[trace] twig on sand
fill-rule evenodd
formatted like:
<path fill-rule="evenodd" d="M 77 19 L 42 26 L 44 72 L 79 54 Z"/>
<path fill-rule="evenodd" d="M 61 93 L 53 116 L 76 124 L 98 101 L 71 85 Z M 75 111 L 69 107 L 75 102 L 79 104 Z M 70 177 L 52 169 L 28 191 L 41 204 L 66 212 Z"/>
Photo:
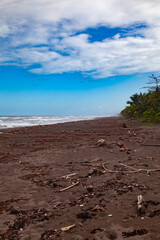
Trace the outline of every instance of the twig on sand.
<path fill-rule="evenodd" d="M 77 173 L 70 173 L 72 174 L 65 175 L 60 178 L 62 179 L 67 179 L 73 176 L 77 175 Z"/>
<path fill-rule="evenodd" d="M 160 171 L 160 169 L 137 169 L 130 166 L 126 165 L 122 163 L 118 163 L 121 165 L 125 167 L 129 168 L 133 170 L 133 172 L 137 172 L 144 171 L 149 172 Z"/>
<path fill-rule="evenodd" d="M 60 192 L 66 191 L 67 190 L 79 184 L 79 182 L 77 182 L 67 187 L 60 190 Z"/>
<path fill-rule="evenodd" d="M 90 161 L 92 163 L 93 162 L 102 161 L 102 159 L 100 158 L 96 158 Z"/>
<path fill-rule="evenodd" d="M 118 172 L 120 171 L 114 171 L 107 168 L 106 167 L 105 165 L 109 162 L 106 162 L 102 164 L 103 169 L 108 172 L 113 173 Z"/>
<path fill-rule="evenodd" d="M 126 165 L 122 163 L 119 163 L 119 165 L 126 167 L 124 168 L 132 169 L 130 171 L 126 170 L 124 170 L 123 173 L 125 172 L 128 173 L 134 173 L 146 171 L 147 172 L 151 172 L 160 171 L 160 169 L 137 169 L 130 166 Z M 113 173 L 117 173 L 122 172 L 122 171 L 118 170 L 112 170 L 108 169 L 105 165 L 109 162 L 106 162 L 102 164 L 103 169 L 108 172 Z"/>
<path fill-rule="evenodd" d="M 61 230 L 61 231 L 65 232 L 63 231 L 67 231 L 77 226 L 74 224 L 66 227 L 62 227 Z"/>

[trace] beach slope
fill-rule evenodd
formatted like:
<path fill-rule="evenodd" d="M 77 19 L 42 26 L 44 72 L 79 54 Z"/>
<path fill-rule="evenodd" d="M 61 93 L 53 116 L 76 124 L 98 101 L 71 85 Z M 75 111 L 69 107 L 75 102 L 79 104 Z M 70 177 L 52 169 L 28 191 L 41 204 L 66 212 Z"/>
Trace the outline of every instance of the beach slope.
<path fill-rule="evenodd" d="M 46 240 L 50 239 L 63 240 L 98 240 L 115 239 L 119 240 L 127 238 L 135 240 L 142 239 L 160 239 L 160 190 L 159 186 L 160 182 L 160 126 L 145 126 L 136 121 L 128 120 L 121 117 L 110 117 L 91 120 L 43 126 L 29 127 L 1 130 L 0 135 L 0 239 Z"/>

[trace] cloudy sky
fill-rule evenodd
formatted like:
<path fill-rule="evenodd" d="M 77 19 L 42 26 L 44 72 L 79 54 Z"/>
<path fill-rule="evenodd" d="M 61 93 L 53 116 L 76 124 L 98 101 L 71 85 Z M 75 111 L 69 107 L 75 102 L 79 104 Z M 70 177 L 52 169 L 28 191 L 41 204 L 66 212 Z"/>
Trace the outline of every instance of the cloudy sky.
<path fill-rule="evenodd" d="M 0 115 L 109 115 L 118 114 L 125 106 L 126 102 L 130 96 L 136 92 L 145 91 L 141 88 L 147 83 L 148 75 L 153 74 L 160 74 L 160 0 L 60 0 L 0 0 L 0 79 L 1 83 L 0 94 L 1 98 L 0 105 Z"/>

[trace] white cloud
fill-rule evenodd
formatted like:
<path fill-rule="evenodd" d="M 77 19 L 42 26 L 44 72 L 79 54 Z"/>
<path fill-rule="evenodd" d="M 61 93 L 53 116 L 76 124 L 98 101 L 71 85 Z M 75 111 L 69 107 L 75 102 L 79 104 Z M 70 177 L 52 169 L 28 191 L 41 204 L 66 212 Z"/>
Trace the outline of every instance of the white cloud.
<path fill-rule="evenodd" d="M 138 72 L 147 72 L 160 71 L 160 59 L 159 55 L 160 49 L 160 1 L 158 0 L 98 0 L 100 1 L 92 0 L 33 0 L 1 0 L 0 5 L 0 64 L 13 64 L 24 67 L 29 66 L 32 72 L 41 74 L 81 71 L 85 74 L 90 74 L 96 78 L 112 76 L 118 74 L 130 74 Z M 75 35 L 80 31 L 84 31 L 88 28 L 95 28 L 99 26 L 126 28 L 132 25 L 133 27 L 132 31 L 127 35 L 123 39 L 121 33 L 118 33 L 112 38 L 97 42 L 89 42 L 89 34 L 83 34 Z M 134 27 L 141 23 L 148 27 L 142 29 Z M 40 64 L 41 67 L 35 69 L 33 64 Z"/>

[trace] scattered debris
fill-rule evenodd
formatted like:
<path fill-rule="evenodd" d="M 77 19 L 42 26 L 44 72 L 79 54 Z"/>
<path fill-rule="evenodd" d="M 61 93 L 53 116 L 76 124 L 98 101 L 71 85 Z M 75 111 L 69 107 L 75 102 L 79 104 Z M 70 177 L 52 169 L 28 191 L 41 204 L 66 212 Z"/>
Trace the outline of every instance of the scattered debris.
<path fill-rule="evenodd" d="M 77 226 L 74 224 L 66 227 L 62 227 L 61 230 L 61 231 L 65 232 L 63 231 L 68 231 L 73 228 Z"/>
<path fill-rule="evenodd" d="M 138 211 L 138 215 L 141 215 L 145 213 L 144 199 L 142 195 L 138 195 L 137 200 L 137 206 L 138 210 L 136 211 Z"/>
<path fill-rule="evenodd" d="M 126 151 L 126 147 L 124 146 L 123 145 L 120 149 L 120 151 Z"/>
<path fill-rule="evenodd" d="M 100 139 L 99 141 L 98 139 L 97 145 L 98 147 L 105 146 L 106 146 L 106 140 L 102 139 Z"/>
<path fill-rule="evenodd" d="M 19 231 L 22 232 L 26 225 L 33 224 L 34 224 L 38 222 L 48 221 L 49 219 L 52 215 L 53 214 L 45 209 L 41 209 L 23 210 L 17 210 L 12 206 L 5 210 L 10 213 L 8 214 L 15 215 L 16 218 L 13 223 L 9 225 L 7 231 L 1 234 L 0 235 L 0 239 L 4 240 L 11 239 L 20 239 L 19 236 Z"/>
<path fill-rule="evenodd" d="M 79 184 L 79 182 L 77 182 L 67 187 L 60 190 L 60 192 L 66 191 L 67 190 Z"/>
<path fill-rule="evenodd" d="M 139 230 L 135 230 L 131 232 L 122 232 L 122 236 L 125 238 L 126 238 L 138 235 L 143 235 L 148 233 L 148 230 L 144 229 L 137 229 Z"/>
<path fill-rule="evenodd" d="M 145 202 L 145 206 L 147 209 L 148 205 L 152 205 L 156 206 L 160 204 L 160 202 L 151 200 Z"/>
<path fill-rule="evenodd" d="M 150 201 L 144 201 L 143 197 L 144 196 L 140 195 L 139 194 L 137 203 L 138 209 L 138 215 L 146 214 L 148 206 L 151 205 L 152 205 L 156 206 L 160 204 L 160 202 L 156 201 L 148 200 Z M 160 214 L 160 209 L 155 209 L 153 210 L 149 213 L 146 215 L 149 217 L 159 216 Z"/>
<path fill-rule="evenodd" d="M 155 216 L 159 216 L 160 214 L 160 209 L 156 210 L 153 210 L 150 214 L 149 212 L 148 217 L 152 217 L 151 218 Z"/>
<path fill-rule="evenodd" d="M 40 134 L 36 131 L 33 131 L 35 140 L 31 136 L 30 132 L 22 136 L 22 142 L 16 143 L 18 137 L 11 139 L 8 151 L 5 145 L 0 154 L 0 161 L 7 152 L 12 152 L 16 160 L 13 164 L 18 172 L 17 176 L 20 188 L 22 183 L 27 186 L 24 190 L 30 192 L 21 196 L 28 196 L 26 202 L 15 202 L 15 200 L 7 202 L 9 198 L 15 196 L 15 194 L 5 196 L 5 193 L 8 183 L 1 187 L 5 202 L 0 202 L 0 214 L 2 226 L 0 233 L 0 239 L 5 240 L 14 239 L 29 238 L 29 234 L 28 229 L 33 226 L 35 233 L 35 238 L 43 240 L 55 239 L 58 240 L 65 238 L 70 239 L 81 240 L 85 238 L 102 239 L 114 239 L 132 237 L 145 234 L 149 231 L 151 237 L 158 233 L 158 229 L 154 228 L 160 215 L 160 202 L 158 202 L 159 190 L 158 179 L 159 177 L 158 172 L 152 173 L 155 171 L 160 171 L 158 168 L 158 150 L 151 152 L 151 146 L 145 154 L 144 151 L 148 147 L 140 147 L 142 142 L 157 143 L 160 135 L 157 134 L 154 142 L 152 131 L 146 132 L 138 126 L 132 127 L 129 121 L 126 121 L 127 126 L 123 123 L 124 119 L 108 131 L 111 125 L 107 126 L 103 125 L 98 128 L 94 128 L 94 124 L 88 131 L 87 123 L 82 132 L 79 128 L 75 135 L 75 128 L 70 129 L 69 124 L 67 126 L 67 131 L 63 131 L 61 135 L 57 129 L 53 129 L 49 126 L 47 136 L 44 128 Z M 121 208 L 121 204 L 124 205 L 124 211 L 120 211 L 116 227 L 115 224 L 114 207 Z M 5 155 L 6 160 L 9 159 L 10 163 L 5 167 L 9 167 L 9 173 L 12 167 L 11 156 Z M 129 229 L 125 229 L 120 226 L 123 220 L 124 216 L 128 217 L 125 225 Z M 150 200 L 144 201 L 143 196 L 153 196 L 157 201 Z M 36 198 L 29 193 L 34 190 L 39 192 Z M 72 219 L 71 223 L 64 218 L 64 213 L 67 218 Z M 112 224 L 113 222 L 115 234 L 112 234 Z M 44 152 L 33 153 L 40 150 L 44 148 Z M 1 172 L 5 177 L 5 172 L 2 168 Z M 30 181 L 29 188 L 26 183 L 26 181 Z M 147 157 L 151 153 L 155 157 Z M 104 221 L 108 221 L 109 225 L 105 225 Z M 148 225 L 144 225 L 146 222 L 154 224 Z M 0 145 L 5 140 L 3 136 Z M 23 145 L 16 147 L 15 143 Z M 30 145 L 32 145 L 27 150 L 23 150 Z M 68 145 L 75 149 L 68 149 Z M 131 153 L 129 147 L 133 147 Z M 143 236 L 137 236 L 137 238 L 143 238 Z M 44 206 L 47 210 L 40 208 Z M 137 149 L 136 154 L 133 149 Z M 151 178 L 146 176 L 151 174 Z M 130 134 L 126 133 L 130 130 Z M 144 136 L 142 140 L 142 132 Z M 126 155 L 129 151 L 130 155 Z M 55 226 L 56 230 L 51 226 Z M 91 147 L 95 148 L 90 150 Z"/>

